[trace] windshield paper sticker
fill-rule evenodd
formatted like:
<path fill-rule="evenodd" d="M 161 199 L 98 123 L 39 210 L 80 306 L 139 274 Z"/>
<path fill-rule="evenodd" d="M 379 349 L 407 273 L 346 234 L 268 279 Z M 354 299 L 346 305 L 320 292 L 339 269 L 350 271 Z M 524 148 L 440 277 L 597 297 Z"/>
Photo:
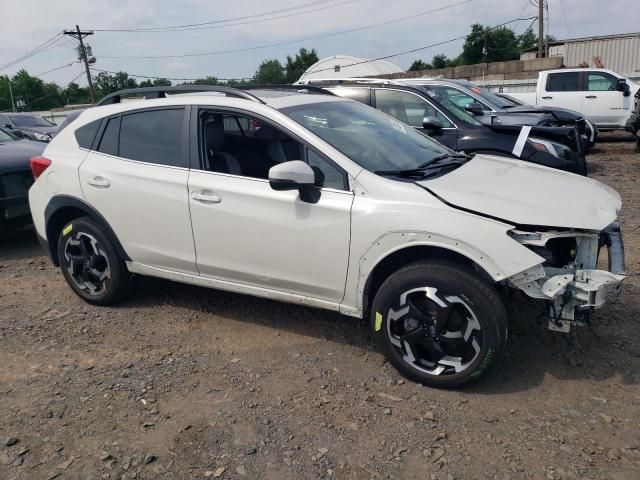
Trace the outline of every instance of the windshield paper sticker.
<path fill-rule="evenodd" d="M 403 133 L 404 134 L 406 134 L 406 132 L 405 128 L 402 123 L 393 119 L 391 119 L 391 124 L 394 129 Z"/>
<path fill-rule="evenodd" d="M 531 126 L 523 126 L 516 142 L 514 148 L 512 152 L 514 156 L 520 158 L 527 140 L 529 136 L 531 130 Z"/>

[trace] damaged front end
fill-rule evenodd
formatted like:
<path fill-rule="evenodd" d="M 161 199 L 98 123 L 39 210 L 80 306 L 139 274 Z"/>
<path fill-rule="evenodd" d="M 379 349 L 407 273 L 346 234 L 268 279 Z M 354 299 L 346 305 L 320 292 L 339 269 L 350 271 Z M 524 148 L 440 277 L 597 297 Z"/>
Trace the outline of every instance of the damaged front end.
<path fill-rule="evenodd" d="M 544 259 L 542 263 L 508 279 L 508 284 L 523 291 L 530 297 L 545 300 L 548 308 L 549 329 L 569 333 L 572 323 L 581 324 L 588 320 L 589 312 L 602 306 L 609 297 L 620 294 L 621 284 L 625 277 L 624 248 L 619 224 L 615 222 L 601 232 L 559 231 L 555 230 L 539 231 L 512 230 L 510 234 L 512 238 L 528 248 Z M 606 265 L 602 254 L 606 248 L 607 254 Z"/>

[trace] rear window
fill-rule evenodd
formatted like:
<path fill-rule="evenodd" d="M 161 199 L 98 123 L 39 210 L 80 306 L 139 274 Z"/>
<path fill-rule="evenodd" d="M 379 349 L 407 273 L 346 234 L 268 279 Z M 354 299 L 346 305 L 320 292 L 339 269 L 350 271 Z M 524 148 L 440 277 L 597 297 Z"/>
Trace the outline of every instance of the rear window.
<path fill-rule="evenodd" d="M 90 149 L 92 146 L 100 125 L 100 120 L 98 120 L 87 124 L 77 129 L 74 134 L 77 142 L 81 148 Z"/>
<path fill-rule="evenodd" d="M 145 111 L 131 114 L 123 115 L 121 120 L 119 150 L 118 157 L 163 165 L 186 167 L 187 163 L 184 153 L 184 109 L 169 109 Z"/>
<path fill-rule="evenodd" d="M 578 91 L 580 73 L 576 72 L 567 72 L 565 73 L 557 73 L 549 74 L 547 85 L 547 91 L 552 92 L 571 92 Z"/>

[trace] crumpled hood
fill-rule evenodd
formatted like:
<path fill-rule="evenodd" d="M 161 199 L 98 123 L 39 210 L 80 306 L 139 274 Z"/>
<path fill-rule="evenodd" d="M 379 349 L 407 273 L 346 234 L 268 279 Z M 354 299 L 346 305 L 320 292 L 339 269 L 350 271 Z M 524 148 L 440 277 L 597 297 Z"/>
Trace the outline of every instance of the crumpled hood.
<path fill-rule="evenodd" d="M 595 180 L 522 161 L 495 156 L 478 155 L 461 167 L 441 177 L 417 182 L 450 205 L 507 221 L 514 224 L 592 230 L 602 230 L 616 219 L 621 206 L 621 198 L 615 190 Z"/>
<path fill-rule="evenodd" d="M 0 142 L 0 174 L 12 173 L 22 171 L 30 171 L 30 163 L 29 161 L 31 157 L 41 155 L 46 147 L 45 143 L 25 140 Z"/>

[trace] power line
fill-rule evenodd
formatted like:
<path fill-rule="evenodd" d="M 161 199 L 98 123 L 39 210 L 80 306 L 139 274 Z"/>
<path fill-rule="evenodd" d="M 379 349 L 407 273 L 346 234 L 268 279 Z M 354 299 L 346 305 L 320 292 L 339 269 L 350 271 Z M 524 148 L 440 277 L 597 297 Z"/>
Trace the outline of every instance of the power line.
<path fill-rule="evenodd" d="M 311 37 L 256 46 L 244 48 L 206 52 L 182 54 L 168 55 L 130 56 L 100 56 L 101 59 L 147 59 L 176 58 L 208 56 L 251 51 L 273 47 L 293 44 L 356 32 L 387 25 L 442 11 L 451 8 L 472 2 L 474 0 L 464 0 L 457 3 L 434 9 L 417 13 L 407 16 L 397 18 L 387 21 L 346 30 Z"/>
<path fill-rule="evenodd" d="M 199 24 L 194 24 L 194 26 L 186 26 L 164 27 L 140 29 L 121 29 L 103 30 L 97 29 L 96 31 L 107 33 L 157 33 L 178 32 L 225 28 L 230 27 L 256 23 L 266 22 L 286 18 L 303 15 L 354 3 L 362 1 L 363 0 L 349 0 L 338 3 L 329 5 L 325 5 L 318 8 L 275 16 L 268 18 L 261 18 L 249 19 L 258 15 L 248 16 L 245 21 L 227 20 L 223 20 L 216 22 L 212 22 L 201 24 L 209 26 L 199 26 Z M 273 15 L 273 13 L 263 14 L 257 17 Z M 321 2 L 312 2 L 321 4 L 326 3 L 327 0 Z M 240 20 L 244 17 L 238 17 Z M 226 23 L 231 21 L 235 23 Z"/>
<path fill-rule="evenodd" d="M 36 77 L 40 77 L 49 73 L 65 68 L 69 67 L 76 63 L 76 61 L 73 61 L 73 62 L 57 67 L 35 75 Z"/>
<path fill-rule="evenodd" d="M 562 0 L 558 0 L 561 10 L 565 25 L 567 29 L 568 33 L 571 38 L 572 35 L 571 30 L 569 25 L 567 16 L 563 5 Z"/>
<path fill-rule="evenodd" d="M 298 10 L 333 2 L 336 0 L 315 0 L 300 5 L 273 10 L 256 14 L 229 18 L 212 20 L 204 22 L 188 24 L 158 27 L 108 29 L 94 29 L 94 31 L 105 32 L 141 32 L 168 31 L 193 28 L 208 25 L 220 24 L 242 20 L 257 18 Z"/>
<path fill-rule="evenodd" d="M 462 36 L 416 48 L 397 53 L 357 62 L 345 65 L 341 65 L 341 68 L 349 67 L 387 59 L 409 54 L 450 43 L 466 38 L 467 34 Z M 521 20 L 531 20 L 537 17 L 532 17 L 528 18 L 518 18 L 489 28 L 491 29 L 496 29 Z M 319 73 L 325 71 L 334 71 L 334 67 L 311 71 L 310 74 L 315 73 Z"/>
<path fill-rule="evenodd" d="M 42 44 L 32 50 L 21 56 L 1 66 L 0 67 L 0 71 L 4 70 L 25 60 L 43 51 L 45 51 L 48 47 L 52 47 L 59 39 L 62 33 L 58 33 L 46 41 Z"/>

